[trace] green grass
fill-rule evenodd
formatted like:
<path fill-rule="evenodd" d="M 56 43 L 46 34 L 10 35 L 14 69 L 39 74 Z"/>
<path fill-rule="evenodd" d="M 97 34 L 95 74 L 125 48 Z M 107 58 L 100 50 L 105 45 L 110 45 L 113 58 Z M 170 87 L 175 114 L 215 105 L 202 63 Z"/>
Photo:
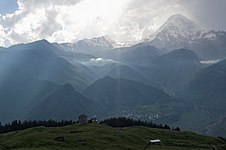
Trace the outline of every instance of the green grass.
<path fill-rule="evenodd" d="M 94 124 L 90 124 L 82 126 L 76 124 L 68 126 L 52 128 L 40 127 L 33 128 L 21 131 L 13 132 L 4 134 L 0 134 L 0 149 L 4 149 L 31 150 L 50 150 L 67 149 L 92 150 L 96 149 L 99 150 L 103 149 L 114 150 L 142 150 L 147 143 L 151 139 L 159 139 L 162 141 L 161 145 L 155 146 L 150 146 L 146 149 L 167 150 L 204 150 L 211 149 L 211 146 L 216 148 L 220 150 L 226 149 L 226 143 L 225 143 L 219 139 L 196 134 L 191 132 L 180 132 L 167 130 L 157 129 L 153 129 L 145 127 L 114 128 L 104 125 Z M 55 137 L 64 137 L 64 141 L 55 141 Z"/>

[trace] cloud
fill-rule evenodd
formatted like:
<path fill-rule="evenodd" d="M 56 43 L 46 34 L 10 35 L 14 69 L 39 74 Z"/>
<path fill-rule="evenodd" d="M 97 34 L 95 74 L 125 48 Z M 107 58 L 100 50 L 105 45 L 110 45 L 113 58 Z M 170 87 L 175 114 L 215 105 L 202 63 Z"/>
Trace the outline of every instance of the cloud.
<path fill-rule="evenodd" d="M 51 42 L 74 42 L 86 38 L 91 38 L 99 36 L 108 35 L 114 40 L 120 43 L 133 43 L 151 34 L 156 30 L 172 15 L 177 13 L 181 13 L 200 22 L 204 22 L 204 25 L 212 27 L 223 27 L 223 21 L 214 26 L 213 19 L 208 18 L 208 14 L 216 19 L 216 15 L 211 15 L 207 9 L 213 10 L 217 11 L 211 13 L 224 15 L 221 11 L 217 10 L 217 5 L 222 10 L 224 5 L 220 5 L 226 1 L 222 0 L 217 0 L 211 3 L 214 8 L 211 9 L 207 2 L 212 0 L 192 0 L 188 2 L 187 0 L 128 0 L 47 0 L 19 0 L 17 1 L 19 8 L 13 13 L 4 15 L 0 15 L 0 45 L 7 46 L 18 43 L 24 43 L 46 38 Z M 203 10 L 199 10 L 200 7 Z"/>
<path fill-rule="evenodd" d="M 85 38 L 90 38 L 95 36 L 104 35 L 107 30 L 117 21 L 125 9 L 126 5 L 125 4 L 130 0 L 123 0 L 125 1 L 117 0 L 112 1 L 110 0 L 71 0 L 51 0 L 47 1 L 41 0 L 38 1 L 34 0 L 18 0 L 18 10 L 11 14 L 2 15 L 0 19 L 0 23 L 2 26 L 5 34 L 0 37 L 5 40 L 0 44 L 5 46 L 17 43 L 27 42 L 36 40 L 44 38 L 52 42 L 69 42 L 74 41 Z"/>
<path fill-rule="evenodd" d="M 4 41 L 5 31 L 4 33 L 4 29 L 0 24 L 0 35 L 1 39 L 0 37 L 0 43 L 3 43 Z M 0 44 L 0 46 L 1 46 L 1 45 Z M 2 44 L 2 46 L 3 46 L 3 45 Z"/>
<path fill-rule="evenodd" d="M 47 1 L 41 0 L 37 1 L 33 0 L 19 0 L 17 1 L 19 8 L 14 13 L 3 15 L 1 15 L 0 22 L 2 29 L 3 27 L 4 34 L 0 34 L 0 38 L 3 39 L 0 44 L 4 46 L 6 46 L 18 43 L 24 43 L 41 39 L 45 38 L 50 40 L 51 41 L 57 31 L 62 30 L 62 25 L 57 21 L 57 17 L 59 14 L 61 10 L 58 8 L 63 7 L 69 7 L 75 5 L 81 1 L 79 0 L 60 0 L 51 0 Z"/>
<path fill-rule="evenodd" d="M 202 64 L 207 64 L 212 65 L 210 64 L 215 64 L 221 61 L 220 59 L 215 59 L 217 60 L 204 60 L 199 62 Z"/>
<path fill-rule="evenodd" d="M 116 64 L 120 63 L 111 59 L 99 58 L 92 58 L 86 62 L 80 62 L 84 64 L 84 65 L 91 66 L 100 66 L 112 64 Z"/>
<path fill-rule="evenodd" d="M 225 11 L 226 1 L 224 0 L 190 0 L 188 1 L 183 1 L 182 5 L 184 5 L 186 10 L 190 12 L 190 14 L 198 23 L 206 28 L 210 29 L 225 30 L 226 30 L 226 20 L 223 18 L 225 18 L 226 10 Z"/>

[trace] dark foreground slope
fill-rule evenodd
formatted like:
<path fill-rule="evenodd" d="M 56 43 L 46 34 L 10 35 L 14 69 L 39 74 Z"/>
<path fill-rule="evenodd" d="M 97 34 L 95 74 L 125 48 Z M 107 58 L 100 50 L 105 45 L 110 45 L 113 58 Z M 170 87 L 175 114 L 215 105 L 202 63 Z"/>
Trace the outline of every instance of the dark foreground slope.
<path fill-rule="evenodd" d="M 162 141 L 161 145 L 153 145 L 148 147 L 147 149 L 164 150 L 203 150 L 216 149 L 221 150 L 225 149 L 226 143 L 219 139 L 211 137 L 204 136 L 189 132 L 182 132 L 166 130 L 157 129 L 153 129 L 145 127 L 114 128 L 105 125 L 93 124 L 89 124 L 84 126 L 76 125 L 71 125 L 63 127 L 51 128 L 41 127 L 33 128 L 22 131 L 14 132 L 0 135 L 0 149 L 29 149 L 33 150 L 46 149 L 44 150 L 53 149 L 78 149 L 80 150 L 109 149 L 113 150 L 118 149 L 122 149 L 139 150 L 143 149 L 149 140 L 158 138 Z M 65 139 L 62 141 L 57 141 L 56 138 L 62 137 Z"/>

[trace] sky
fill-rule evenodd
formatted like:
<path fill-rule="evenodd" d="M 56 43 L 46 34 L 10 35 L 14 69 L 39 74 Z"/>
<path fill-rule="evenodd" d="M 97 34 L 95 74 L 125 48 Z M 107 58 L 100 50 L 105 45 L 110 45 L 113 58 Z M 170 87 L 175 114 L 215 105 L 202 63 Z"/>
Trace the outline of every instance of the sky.
<path fill-rule="evenodd" d="M 177 14 L 181 14 L 193 20 L 205 29 L 226 30 L 226 23 L 225 14 L 226 0 L 146 0 L 0 0 L 0 46 L 8 46 L 19 43 L 26 43 L 42 39 L 46 39 L 51 42 L 74 42 L 86 38 L 90 38 L 107 35 L 117 42 L 124 43 L 132 43 L 140 40 L 152 34 L 172 15 Z"/>
<path fill-rule="evenodd" d="M 1 0 L 0 3 L 0 14 L 12 13 L 18 8 L 17 1 L 18 0 Z"/>

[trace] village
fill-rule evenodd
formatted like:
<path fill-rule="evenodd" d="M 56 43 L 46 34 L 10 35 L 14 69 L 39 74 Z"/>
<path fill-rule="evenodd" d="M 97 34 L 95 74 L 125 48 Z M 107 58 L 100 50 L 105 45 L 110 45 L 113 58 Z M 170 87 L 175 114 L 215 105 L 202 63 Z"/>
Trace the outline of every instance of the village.
<path fill-rule="evenodd" d="M 159 112 L 161 111 L 156 112 L 140 113 L 140 112 L 135 110 L 135 109 L 131 110 L 126 110 L 118 112 L 114 114 L 114 117 L 118 117 L 122 116 L 128 118 L 132 118 L 136 120 L 150 121 L 154 121 L 166 116 L 168 116 L 171 114 L 167 112 Z"/>

